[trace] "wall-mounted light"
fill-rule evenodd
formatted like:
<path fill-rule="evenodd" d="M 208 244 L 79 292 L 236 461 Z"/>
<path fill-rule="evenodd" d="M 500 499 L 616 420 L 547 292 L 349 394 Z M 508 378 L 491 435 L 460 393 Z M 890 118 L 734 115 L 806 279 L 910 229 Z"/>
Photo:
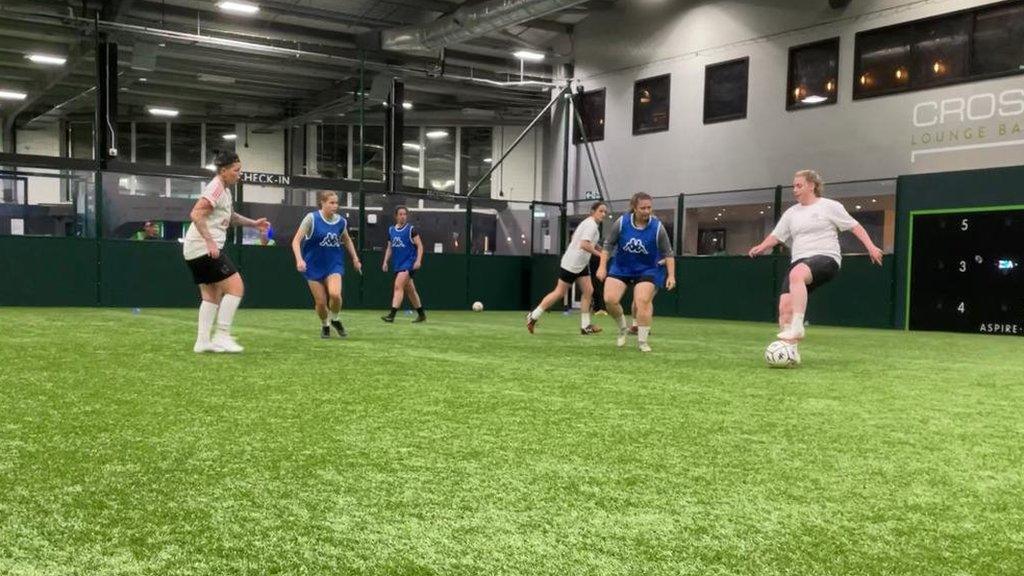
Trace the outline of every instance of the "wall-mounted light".
<path fill-rule="evenodd" d="M 905 81 L 909 79 L 909 73 L 907 69 L 901 66 L 901 67 L 897 68 L 894 73 L 896 80 L 901 82 Z"/>
<path fill-rule="evenodd" d="M 933 63 L 932 67 L 933 73 L 937 76 L 944 75 L 947 71 L 947 66 L 940 60 L 938 60 Z"/>

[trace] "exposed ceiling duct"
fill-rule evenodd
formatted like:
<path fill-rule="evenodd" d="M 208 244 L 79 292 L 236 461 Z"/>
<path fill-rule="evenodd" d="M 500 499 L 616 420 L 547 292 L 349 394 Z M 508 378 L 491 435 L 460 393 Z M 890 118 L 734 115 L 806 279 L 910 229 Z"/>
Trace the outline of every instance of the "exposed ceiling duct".
<path fill-rule="evenodd" d="M 432 51 L 453 44 L 460 43 L 533 20 L 555 12 L 581 4 L 587 0 L 490 0 L 468 7 L 460 7 L 452 13 L 426 25 L 387 29 L 380 32 L 380 43 L 383 50 L 405 52 L 417 52 Z"/>

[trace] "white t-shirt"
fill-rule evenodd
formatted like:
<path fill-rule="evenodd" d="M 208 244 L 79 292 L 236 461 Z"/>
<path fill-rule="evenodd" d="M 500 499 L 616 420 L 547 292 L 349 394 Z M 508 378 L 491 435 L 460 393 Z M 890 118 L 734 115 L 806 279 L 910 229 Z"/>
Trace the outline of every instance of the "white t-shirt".
<path fill-rule="evenodd" d="M 211 236 L 221 250 L 226 241 L 227 230 L 230 225 L 232 213 L 232 196 L 219 177 L 214 177 L 205 187 L 201 197 L 207 199 L 213 206 L 212 212 L 207 216 L 206 224 Z M 185 236 L 183 248 L 184 258 L 189 261 L 208 254 L 206 243 L 195 225 L 191 225 Z"/>
<path fill-rule="evenodd" d="M 815 203 L 808 205 L 796 204 L 785 211 L 771 235 L 790 246 L 793 261 L 819 255 L 829 256 L 841 265 L 841 255 L 838 232 L 853 229 L 858 223 L 838 201 L 820 197 Z"/>
<path fill-rule="evenodd" d="M 590 241 L 595 248 L 598 244 L 600 233 L 598 223 L 592 218 L 588 217 L 581 222 L 575 230 L 566 251 L 561 260 L 561 267 L 570 272 L 577 273 L 581 272 L 589 263 L 591 257 L 591 253 L 584 250 L 580 247 L 582 241 Z"/>

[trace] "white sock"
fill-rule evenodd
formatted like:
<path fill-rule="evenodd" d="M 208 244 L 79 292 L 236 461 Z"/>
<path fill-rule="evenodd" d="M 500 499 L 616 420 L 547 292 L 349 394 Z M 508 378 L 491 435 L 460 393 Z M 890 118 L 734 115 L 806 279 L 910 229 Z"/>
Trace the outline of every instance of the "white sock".
<path fill-rule="evenodd" d="M 650 326 L 638 326 L 638 342 L 643 343 L 647 342 L 650 330 Z"/>
<path fill-rule="evenodd" d="M 537 320 L 541 317 L 544 312 L 544 310 L 540 307 L 538 307 L 531 312 L 530 316 L 533 320 Z"/>
<path fill-rule="evenodd" d="M 336 312 L 331 311 L 330 316 L 331 321 L 339 321 L 340 317 L 340 311 Z"/>
<path fill-rule="evenodd" d="M 226 294 L 222 297 L 219 311 L 217 317 L 217 322 L 219 331 L 229 334 L 232 326 L 234 316 L 241 302 L 241 298 L 230 294 Z"/>
<path fill-rule="evenodd" d="M 591 324 L 590 313 L 588 312 L 581 312 L 581 328 L 585 328 Z"/>
<path fill-rule="evenodd" d="M 323 317 L 325 318 L 321 318 L 322 325 L 323 327 L 327 327 L 329 325 L 329 321 L 327 317 Z"/>
<path fill-rule="evenodd" d="M 616 320 L 620 331 L 623 331 L 627 330 L 627 324 L 625 316 L 624 315 L 619 317 Z"/>
<path fill-rule="evenodd" d="M 203 300 L 199 308 L 197 342 L 206 343 L 210 341 L 212 328 L 217 316 L 219 305 Z"/>
<path fill-rule="evenodd" d="M 803 327 L 804 323 L 804 314 L 800 314 L 794 313 L 791 324 L 792 327 Z"/>
<path fill-rule="evenodd" d="M 635 318 L 634 318 L 631 323 L 632 328 L 633 327 L 637 327 L 638 325 L 638 324 Z"/>

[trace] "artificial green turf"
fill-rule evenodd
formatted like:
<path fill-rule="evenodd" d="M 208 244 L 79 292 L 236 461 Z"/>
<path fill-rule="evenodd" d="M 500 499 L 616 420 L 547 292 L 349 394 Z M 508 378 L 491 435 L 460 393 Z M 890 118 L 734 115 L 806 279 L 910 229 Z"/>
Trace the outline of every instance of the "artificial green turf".
<path fill-rule="evenodd" d="M 578 318 L 547 314 L 534 337 L 526 333 L 520 313 L 432 313 L 428 324 L 384 324 L 371 312 L 345 313 L 350 339 L 321 341 L 311 312 L 240 310 L 236 332 L 246 351 L 243 355 L 193 355 L 194 312 L 185 310 L 1 309 L 0 314 L 0 574 L 553 574 L 921 574 L 1020 574 L 1024 568 L 1024 339 L 812 327 L 797 370 L 768 370 L 760 354 L 775 332 L 769 325 L 657 318 L 650 355 L 615 349 L 610 319 L 599 337 L 578 336 Z"/>

